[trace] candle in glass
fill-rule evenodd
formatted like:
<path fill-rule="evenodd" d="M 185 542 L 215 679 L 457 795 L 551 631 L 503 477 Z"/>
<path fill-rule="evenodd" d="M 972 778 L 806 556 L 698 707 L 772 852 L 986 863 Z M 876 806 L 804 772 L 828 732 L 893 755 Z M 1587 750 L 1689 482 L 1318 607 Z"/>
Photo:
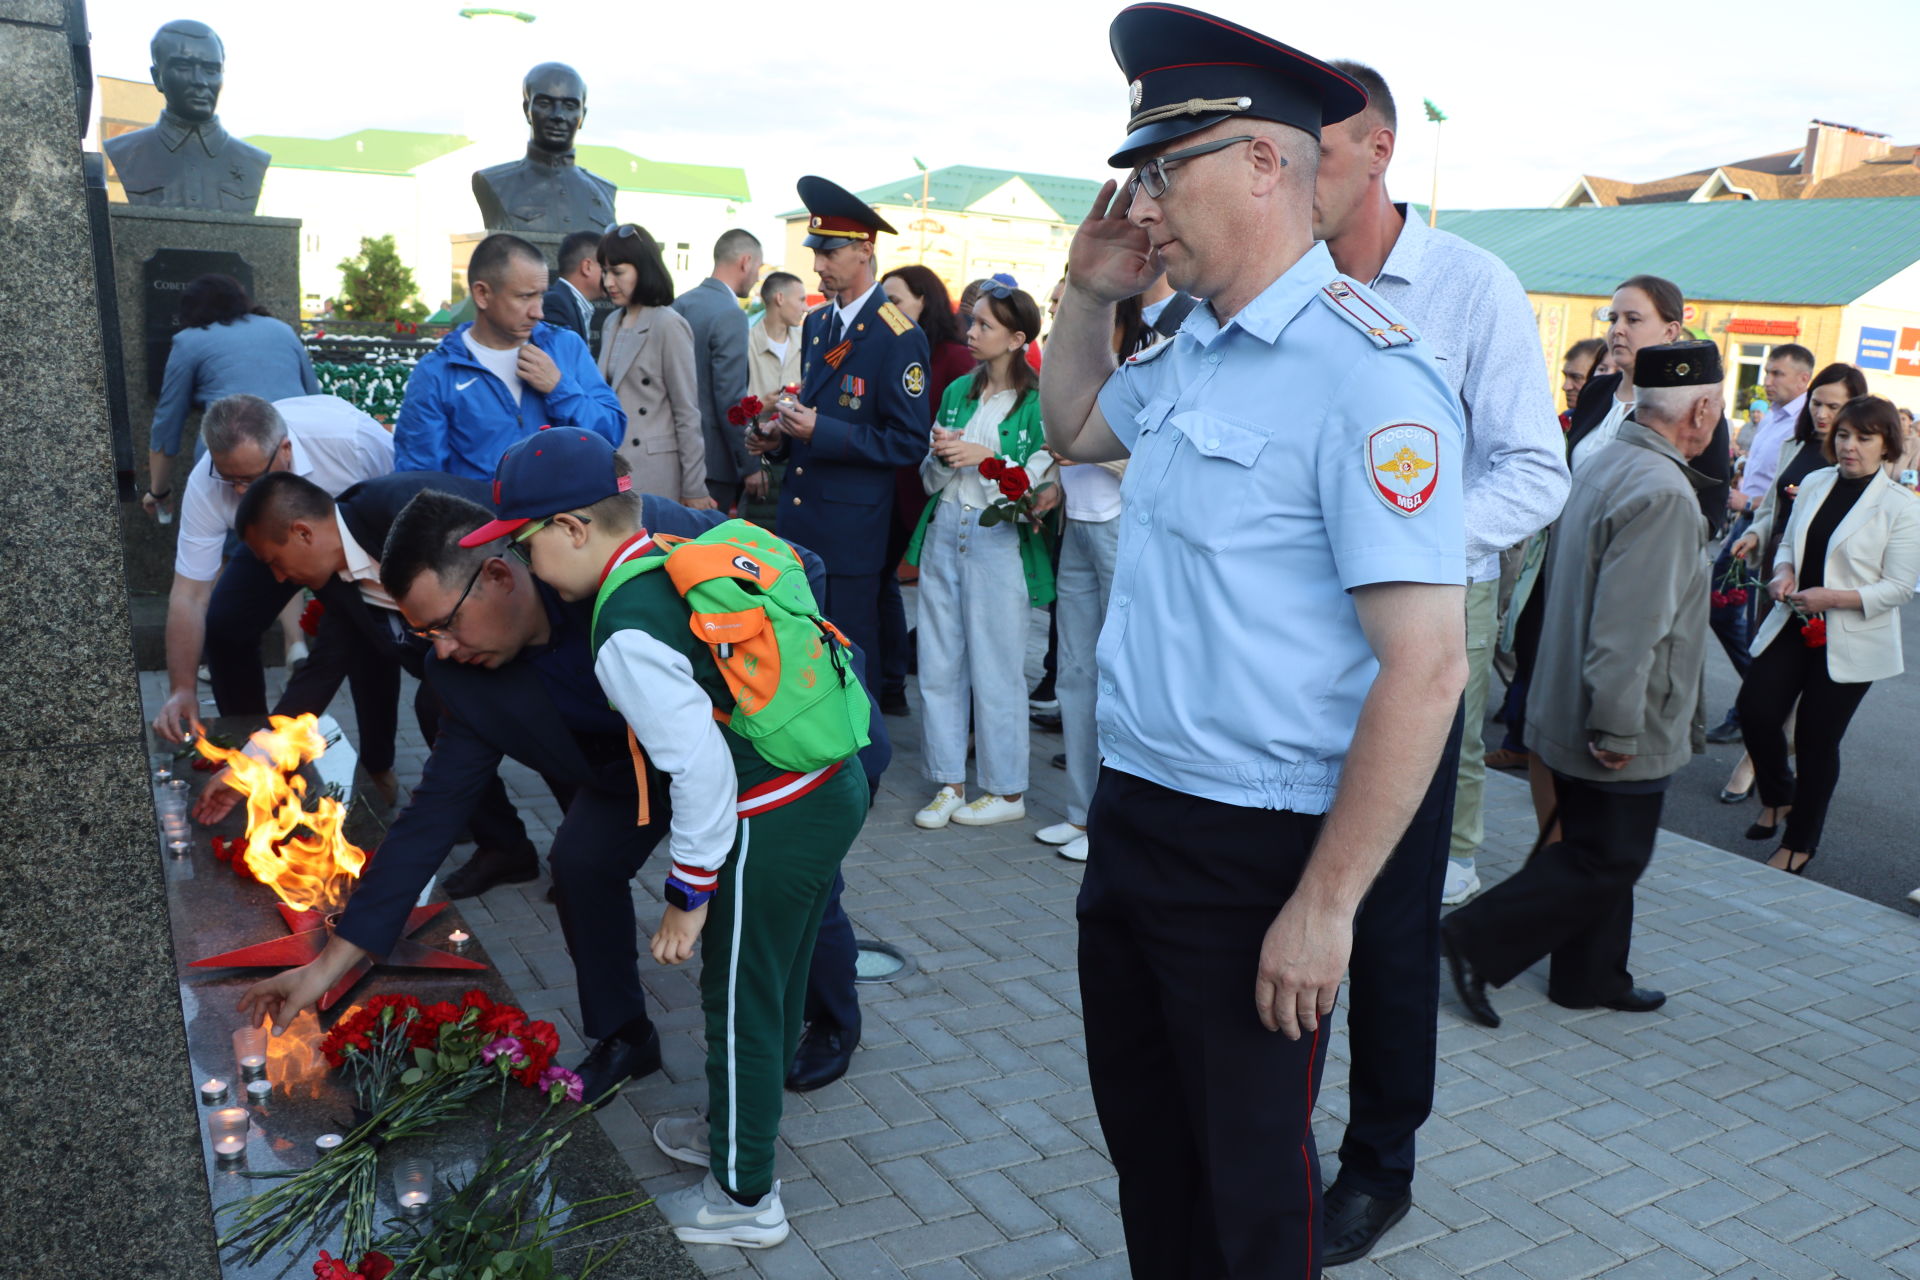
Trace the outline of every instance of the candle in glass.
<path fill-rule="evenodd" d="M 264 1079 L 266 1072 L 267 1050 L 267 1029 L 264 1025 L 243 1027 L 233 1032 L 232 1041 L 235 1055 L 242 1079 L 249 1082 Z"/>
<path fill-rule="evenodd" d="M 418 1157 L 399 1160 L 394 1169 L 394 1183 L 399 1206 L 403 1215 L 416 1216 L 426 1213 L 431 1200 L 434 1169 L 431 1161 Z"/>
<path fill-rule="evenodd" d="M 237 1107 L 226 1107 L 209 1113 L 207 1122 L 209 1135 L 215 1154 L 222 1159 L 233 1159 L 244 1153 L 250 1124 L 249 1115 L 245 1109 Z"/>

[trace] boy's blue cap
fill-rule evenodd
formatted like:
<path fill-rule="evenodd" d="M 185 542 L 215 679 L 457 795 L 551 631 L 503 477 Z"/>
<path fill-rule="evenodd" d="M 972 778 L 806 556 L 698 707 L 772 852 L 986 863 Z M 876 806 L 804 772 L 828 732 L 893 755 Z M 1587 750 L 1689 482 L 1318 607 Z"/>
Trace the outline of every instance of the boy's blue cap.
<path fill-rule="evenodd" d="M 513 533 L 531 521 L 591 505 L 617 493 L 631 491 L 631 477 L 614 475 L 615 446 L 599 435 L 575 427 L 545 427 L 512 445 L 501 457 L 492 485 L 492 498 L 497 518 L 461 539 L 462 547 L 476 547 Z"/>

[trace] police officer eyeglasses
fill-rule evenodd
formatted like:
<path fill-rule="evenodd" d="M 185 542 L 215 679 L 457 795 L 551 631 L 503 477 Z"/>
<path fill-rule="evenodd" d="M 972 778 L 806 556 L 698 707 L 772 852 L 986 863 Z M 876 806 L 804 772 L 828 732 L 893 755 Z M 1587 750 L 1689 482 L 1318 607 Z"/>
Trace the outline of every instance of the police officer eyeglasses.
<path fill-rule="evenodd" d="M 442 621 L 423 627 L 405 626 L 405 630 L 416 638 L 432 641 L 447 637 L 456 623 L 461 609 L 482 575 L 491 556 L 478 566 L 453 608 Z"/>
<path fill-rule="evenodd" d="M 1130 203 L 1143 188 L 1150 198 L 1157 200 L 1164 196 L 1170 185 L 1166 166 L 1222 150 L 1231 146 L 1256 140 L 1253 135 L 1243 135 L 1219 140 L 1179 150 L 1157 157 L 1138 166 L 1127 182 L 1127 192 Z"/>

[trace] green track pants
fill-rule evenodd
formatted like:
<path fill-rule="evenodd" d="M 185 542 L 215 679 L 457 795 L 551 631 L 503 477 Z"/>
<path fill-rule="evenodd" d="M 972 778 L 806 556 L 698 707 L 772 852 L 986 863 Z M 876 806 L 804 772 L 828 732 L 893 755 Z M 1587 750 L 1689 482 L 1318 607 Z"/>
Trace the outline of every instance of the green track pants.
<path fill-rule="evenodd" d="M 715 1179 L 730 1192 L 756 1199 L 773 1188 L 774 1147 L 783 1107 L 785 1077 L 801 1034 L 810 957 L 835 874 L 864 823 L 870 797 L 864 773 L 856 757 L 815 790 L 786 805 L 738 822 L 735 847 L 723 865 L 702 938 L 702 1002 L 706 1020 L 711 1166 Z"/>

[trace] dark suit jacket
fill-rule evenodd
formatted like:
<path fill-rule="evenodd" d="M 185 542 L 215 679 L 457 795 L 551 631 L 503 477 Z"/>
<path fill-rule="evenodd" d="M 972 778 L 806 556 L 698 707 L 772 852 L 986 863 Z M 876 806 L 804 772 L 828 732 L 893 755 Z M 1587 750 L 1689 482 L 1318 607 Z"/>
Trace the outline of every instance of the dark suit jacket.
<path fill-rule="evenodd" d="M 337 929 L 341 936 L 377 954 L 385 954 L 398 937 L 411 906 L 459 838 L 503 756 L 512 758 L 566 786 L 634 796 L 637 784 L 623 736 L 609 735 L 610 741 L 585 740 L 567 727 L 532 664 L 521 657 L 492 669 L 443 662 L 429 653 L 424 664 L 426 679 L 443 705 L 440 732 L 407 807 L 399 814 L 356 887 Z M 685 537 L 695 537 L 725 519 L 719 512 L 695 511 L 655 495 L 644 495 L 642 519 L 649 531 Z M 876 707 L 869 722 L 873 744 L 861 756 L 870 778 L 877 779 L 890 757 L 890 746 Z M 558 605 L 569 612 L 576 640 L 590 632 L 592 600 Z M 795 546 L 817 595 L 824 599 L 825 567 L 813 553 Z M 649 786 L 654 827 L 669 822 L 666 788 L 656 776 Z M 591 648 L 582 642 L 578 659 L 591 667 Z"/>
<path fill-rule="evenodd" d="M 399 664 L 418 678 L 427 646 L 403 632 L 398 614 L 367 605 L 358 587 L 335 576 L 314 593 L 325 608 L 319 631 L 308 658 L 292 675 L 272 714 L 282 715 L 324 712 L 353 668 L 365 660 Z M 481 481 L 438 472 L 396 472 L 351 486 L 335 499 L 336 511 L 354 540 L 376 560 L 381 554 L 394 521 L 412 498 L 425 489 L 451 493 L 488 506 L 491 487 Z"/>
<path fill-rule="evenodd" d="M 746 452 L 743 429 L 729 424 L 726 411 L 746 396 L 749 382 L 748 323 L 732 290 L 711 277 L 674 299 L 672 309 L 686 319 L 693 331 L 707 476 L 716 482 L 735 483 L 759 466 Z"/>
<path fill-rule="evenodd" d="M 591 305 L 584 306 L 573 288 L 565 282 L 556 279 L 544 295 L 542 300 L 543 318 L 547 323 L 574 330 L 591 349 L 595 347 L 589 326 L 592 313 Z"/>
<path fill-rule="evenodd" d="M 1714 482 L 1699 492 L 1699 502 L 1714 537 L 1720 536 L 1726 529 L 1732 467 L 1729 426 L 1723 414 L 1705 451 L 1690 462 L 1690 468 Z M 1569 462 L 1576 445 L 1606 418 L 1623 375 L 1615 373 L 1589 379 L 1572 411 L 1565 441 Z"/>

